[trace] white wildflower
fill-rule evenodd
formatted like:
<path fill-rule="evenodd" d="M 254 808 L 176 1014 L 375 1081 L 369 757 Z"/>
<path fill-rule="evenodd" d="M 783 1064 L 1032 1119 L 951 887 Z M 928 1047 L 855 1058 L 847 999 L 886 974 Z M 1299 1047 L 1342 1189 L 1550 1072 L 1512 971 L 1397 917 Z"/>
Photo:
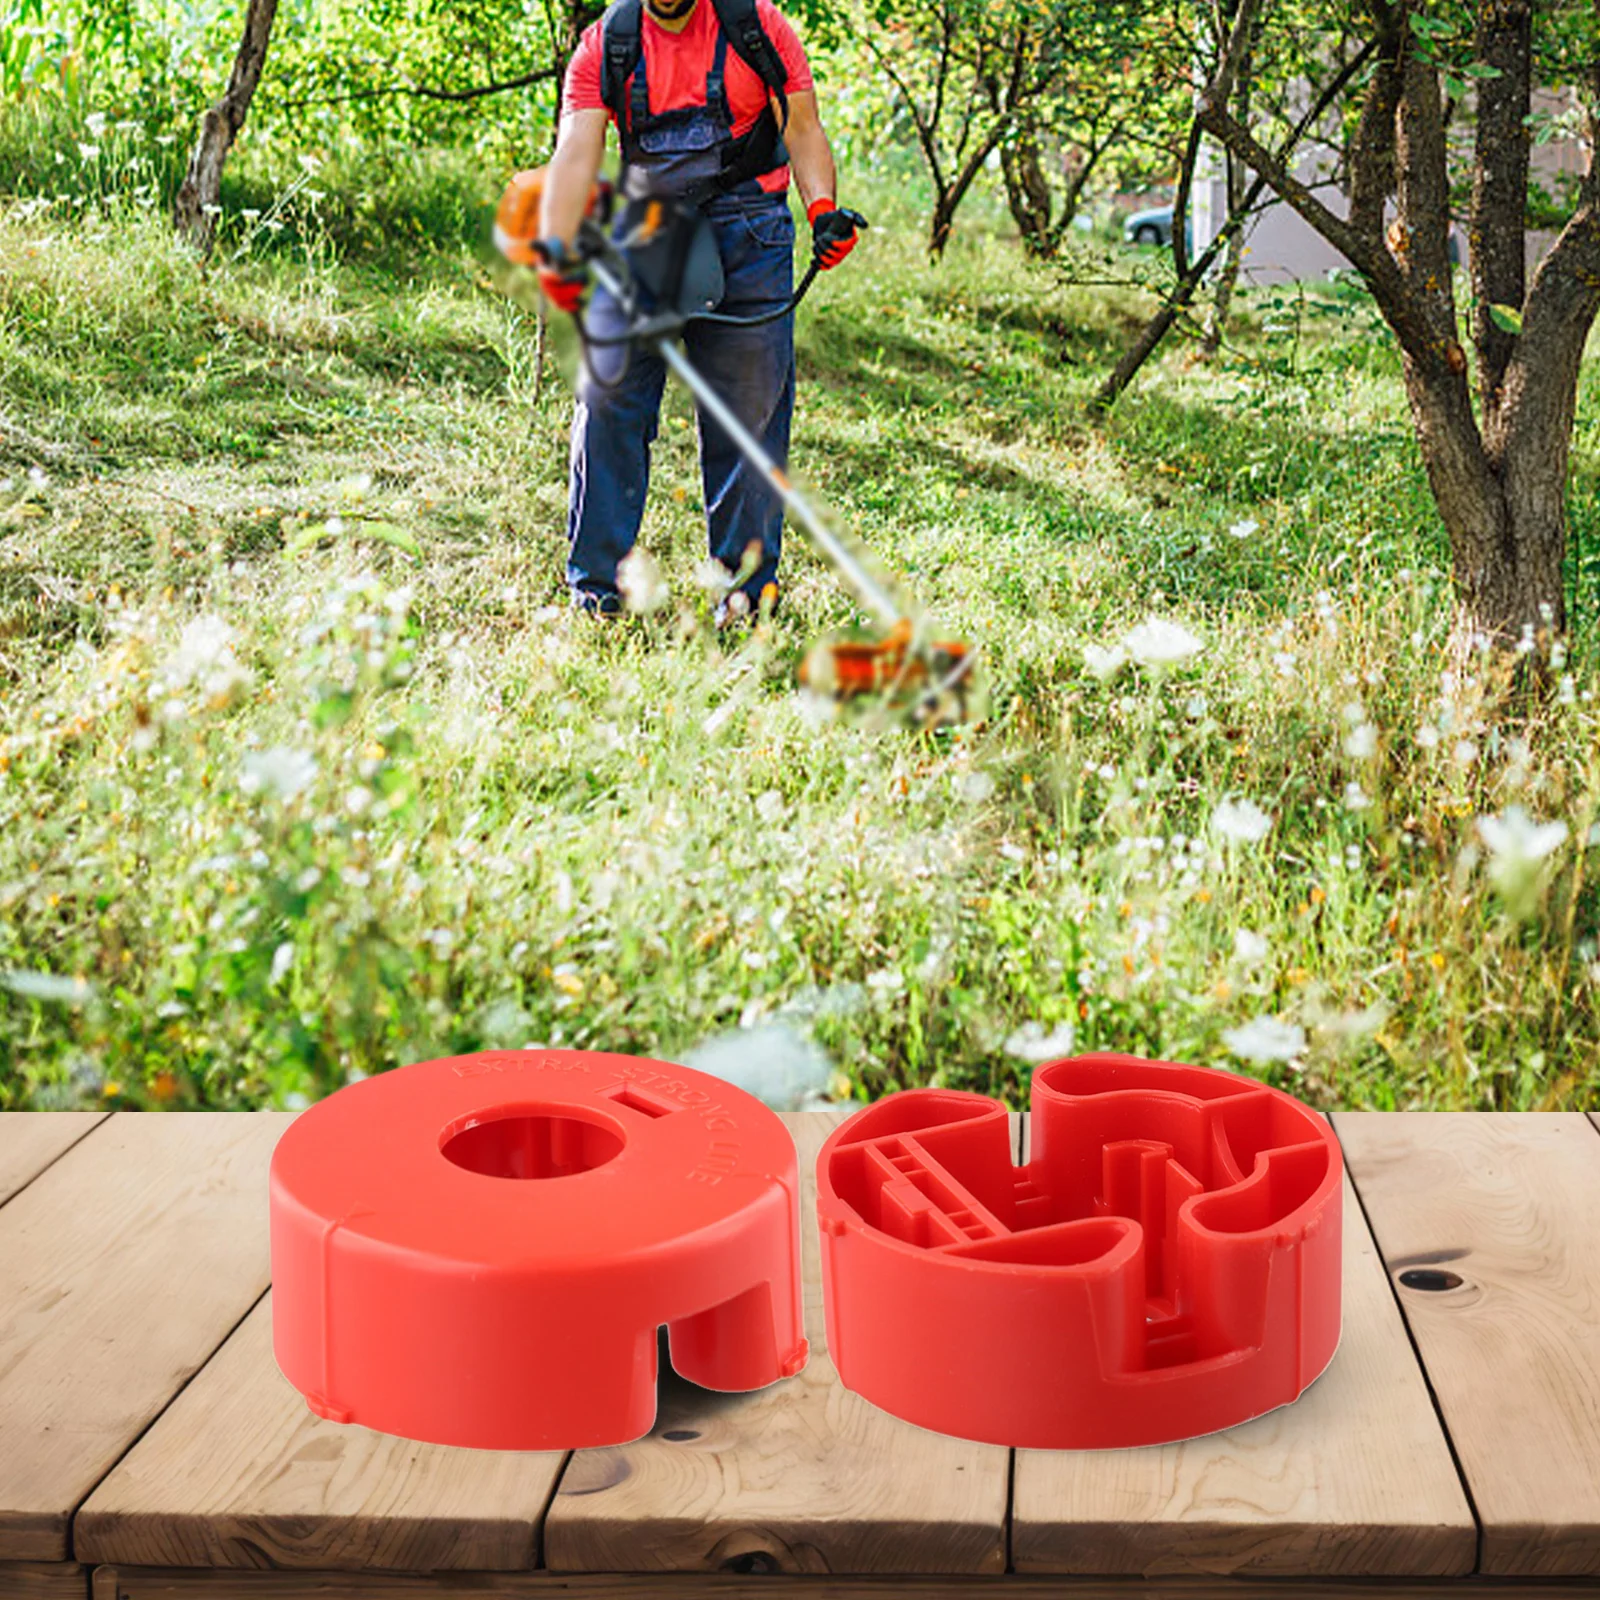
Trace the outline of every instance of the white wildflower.
<path fill-rule="evenodd" d="M 1317 1024 L 1322 1031 L 1338 1039 L 1349 1041 L 1371 1036 L 1381 1029 L 1390 1016 L 1390 1008 L 1380 1001 L 1363 1008 L 1346 1011 L 1336 1011 L 1322 1017 Z"/>
<path fill-rule="evenodd" d="M 1520 919 L 1528 918 L 1537 906 L 1542 863 L 1564 843 L 1570 830 L 1564 821 L 1537 822 L 1520 805 L 1510 805 L 1499 816 L 1491 815 L 1477 818 L 1476 829 L 1489 853 L 1488 876 L 1503 898 L 1510 914 Z"/>
<path fill-rule="evenodd" d="M 1476 761 L 1478 754 L 1478 747 L 1472 740 L 1464 738 L 1458 741 L 1453 748 L 1452 755 L 1455 762 L 1462 767 L 1468 767 Z"/>
<path fill-rule="evenodd" d="M 668 587 L 658 563 L 642 546 L 636 545 L 617 567 L 617 583 L 627 609 L 637 614 L 651 613 L 666 605 L 669 599 Z"/>
<path fill-rule="evenodd" d="M 1371 798 L 1365 792 L 1359 782 L 1353 780 L 1346 785 L 1343 797 L 1343 804 L 1346 809 L 1353 812 L 1367 809 L 1371 804 Z"/>
<path fill-rule="evenodd" d="M 1422 723 L 1416 731 L 1415 740 L 1420 749 L 1429 750 L 1437 747 L 1440 736 L 1438 731 L 1432 724 Z"/>
<path fill-rule="evenodd" d="M 1477 818 L 1477 830 L 1495 860 L 1536 865 L 1555 851 L 1568 837 L 1568 825 L 1560 820 L 1543 823 L 1536 822 L 1521 806 L 1511 805 L 1504 813 Z"/>
<path fill-rule="evenodd" d="M 981 804 L 993 796 L 996 787 L 994 778 L 987 772 L 977 771 L 964 774 L 959 781 L 959 791 L 963 799 L 972 804 Z"/>
<path fill-rule="evenodd" d="M 1259 964 L 1267 958 L 1270 949 L 1269 942 L 1265 937 L 1249 929 L 1240 928 L 1236 930 L 1234 938 L 1234 959 L 1245 965 L 1253 966 Z"/>
<path fill-rule="evenodd" d="M 1091 643 L 1084 648 L 1083 657 L 1085 668 L 1096 678 L 1104 682 L 1115 676 L 1128 659 L 1127 653 L 1119 646 L 1107 647 Z"/>
<path fill-rule="evenodd" d="M 1350 731 L 1345 738 L 1343 747 L 1347 755 L 1356 760 L 1364 760 L 1369 758 L 1375 753 L 1377 746 L 1377 731 L 1373 725 L 1367 722 L 1358 722 Z"/>
<path fill-rule="evenodd" d="M 271 964 L 269 983 L 275 987 L 286 976 L 292 967 L 295 950 L 293 943 L 285 940 L 276 947 Z"/>
<path fill-rule="evenodd" d="M 160 673 L 162 685 L 170 692 L 196 685 L 208 699 L 225 696 L 248 679 L 249 674 L 238 660 L 234 648 L 235 631 L 219 616 L 213 613 L 203 613 L 190 620 L 183 630 L 177 648 Z"/>
<path fill-rule="evenodd" d="M 1220 802 L 1212 813 L 1210 825 L 1213 831 L 1231 842 L 1253 844 L 1261 842 L 1270 832 L 1273 825 L 1273 816 L 1251 801 L 1230 799 Z"/>
<path fill-rule="evenodd" d="M 1017 1059 L 1038 1065 L 1071 1054 L 1075 1040 L 1075 1031 L 1070 1022 L 1060 1021 L 1047 1034 L 1041 1024 L 1035 1021 L 1027 1021 L 1009 1035 L 1004 1044 L 1006 1053 Z"/>
<path fill-rule="evenodd" d="M 308 751 L 280 745 L 246 755 L 241 767 L 240 786 L 245 793 L 252 794 L 265 790 L 285 801 L 291 800 L 309 788 L 316 776 L 317 766 L 314 756 Z"/>
<path fill-rule="evenodd" d="M 1222 1033 L 1223 1041 L 1234 1055 L 1245 1061 L 1259 1065 L 1291 1061 L 1306 1049 L 1306 1034 L 1300 1026 L 1272 1016 L 1262 1016 Z"/>
<path fill-rule="evenodd" d="M 719 562 L 710 557 L 698 563 L 694 573 L 694 581 L 696 585 L 714 595 L 723 595 L 732 587 L 733 575 Z"/>
<path fill-rule="evenodd" d="M 1249 538 L 1259 531 L 1259 524 L 1254 518 L 1245 518 L 1230 525 L 1227 531 L 1231 537 L 1242 540 Z"/>
<path fill-rule="evenodd" d="M 1185 660 L 1200 652 L 1203 646 L 1199 638 L 1181 625 L 1170 620 L 1151 617 L 1138 624 L 1122 639 L 1122 647 L 1132 659 L 1145 666 L 1166 666 Z"/>
<path fill-rule="evenodd" d="M 84 978 L 37 971 L 14 970 L 0 973 L 0 987 L 24 998 L 60 1003 L 76 1006 L 84 1004 L 94 993 L 92 986 Z"/>

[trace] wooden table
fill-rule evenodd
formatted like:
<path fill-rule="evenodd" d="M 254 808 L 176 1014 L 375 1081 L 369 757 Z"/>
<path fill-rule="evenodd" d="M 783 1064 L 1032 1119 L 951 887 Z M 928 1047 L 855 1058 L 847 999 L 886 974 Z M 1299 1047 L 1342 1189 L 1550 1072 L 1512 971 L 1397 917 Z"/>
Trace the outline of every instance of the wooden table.
<path fill-rule="evenodd" d="M 1074 1454 L 1008 1450 L 945 1438 L 894 1420 L 841 1388 L 824 1347 L 815 1241 L 806 1223 L 807 1312 L 813 1357 L 803 1376 L 746 1396 L 709 1395 L 664 1374 L 656 1430 L 632 1446 L 558 1454 L 476 1452 L 415 1444 L 315 1418 L 275 1368 L 270 1349 L 266 1173 L 285 1115 L 0 1115 L 0 1600 L 299 1600 L 303 1597 L 515 1596 L 605 1600 L 647 1595 L 859 1600 L 891 1590 L 938 1596 L 1317 1594 L 1437 1594 L 1442 1587 L 1523 1595 L 1600 1591 L 1600 1128 L 1581 1115 L 1335 1115 L 1353 1183 L 1346 1209 L 1346 1308 L 1342 1343 L 1331 1369 L 1298 1404 L 1225 1433 L 1170 1447 Z M 831 1116 L 790 1117 L 807 1176 Z M 986 1357 L 1006 1360 L 1004 1327 Z"/>

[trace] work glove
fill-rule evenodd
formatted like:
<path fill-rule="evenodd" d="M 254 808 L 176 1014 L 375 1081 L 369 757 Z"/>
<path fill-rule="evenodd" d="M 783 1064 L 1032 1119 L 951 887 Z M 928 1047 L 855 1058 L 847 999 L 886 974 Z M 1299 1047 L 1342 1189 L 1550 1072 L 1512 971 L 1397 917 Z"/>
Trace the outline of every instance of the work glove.
<path fill-rule="evenodd" d="M 583 265 L 559 239 L 534 240 L 532 249 L 539 259 L 538 280 L 542 291 L 555 307 L 570 314 L 577 314 L 588 282 Z"/>
<path fill-rule="evenodd" d="M 807 211 L 807 218 L 812 227 L 814 260 L 824 271 L 839 265 L 854 247 L 858 229 L 866 226 L 866 219 L 852 210 L 837 208 L 832 197 L 822 197 L 812 202 Z"/>

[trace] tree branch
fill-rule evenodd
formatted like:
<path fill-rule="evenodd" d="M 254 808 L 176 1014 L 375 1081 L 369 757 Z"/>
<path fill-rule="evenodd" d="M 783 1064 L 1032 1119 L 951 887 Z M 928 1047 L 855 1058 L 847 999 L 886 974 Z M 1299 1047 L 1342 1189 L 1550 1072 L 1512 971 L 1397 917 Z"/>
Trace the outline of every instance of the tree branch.
<path fill-rule="evenodd" d="M 1489 309 L 1498 304 L 1520 309 L 1526 293 L 1525 220 L 1531 142 L 1526 122 L 1532 103 L 1532 0 L 1479 0 L 1475 42 L 1478 58 L 1498 75 L 1478 82 L 1474 177 L 1469 224 L 1470 270 L 1477 305 L 1473 332 L 1478 358 L 1478 394 L 1487 420 L 1494 408 L 1516 340 L 1515 332 L 1499 327 Z"/>
<path fill-rule="evenodd" d="M 551 65 L 510 79 L 458 90 L 412 84 L 395 84 L 344 94 L 275 102 L 280 110 L 292 111 L 325 105 L 357 103 L 398 96 L 405 96 L 452 103 L 464 103 L 558 78 L 561 72 L 557 65 Z"/>

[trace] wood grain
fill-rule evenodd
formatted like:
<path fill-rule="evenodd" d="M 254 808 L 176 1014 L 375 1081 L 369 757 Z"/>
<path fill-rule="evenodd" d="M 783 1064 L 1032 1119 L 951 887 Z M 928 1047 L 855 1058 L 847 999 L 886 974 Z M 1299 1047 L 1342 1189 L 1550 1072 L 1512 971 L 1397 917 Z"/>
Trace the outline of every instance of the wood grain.
<path fill-rule="evenodd" d="M 74 1546 L 81 1560 L 168 1566 L 515 1570 L 536 1564 L 537 1528 L 565 1458 L 561 1453 L 479 1451 L 421 1444 L 318 1418 L 278 1370 L 272 1353 L 270 1296 L 257 1307 L 189 1387 L 86 1502 L 75 1521 Z"/>
<path fill-rule="evenodd" d="M 501 1600 L 772 1600 L 776 1589 L 787 1600 L 1027 1600 L 1284 1600 L 1447 1600 L 1453 1592 L 1486 1600 L 1588 1600 L 1600 1591 L 1590 1585 L 1478 1582 L 1439 1585 L 1425 1580 L 1296 1582 L 1216 1578 L 1155 1580 L 974 1575 L 918 1578 L 795 1575 L 778 1578 L 725 1574 L 441 1574 L 409 1576 L 347 1573 L 217 1572 L 101 1567 L 94 1571 L 93 1600 L 482 1600 L 486 1595 Z"/>
<path fill-rule="evenodd" d="M 89 1569 L 73 1562 L 30 1563 L 0 1563 L 0 1595 L 6 1600 L 88 1600 L 90 1581 Z"/>
<path fill-rule="evenodd" d="M 289 1118 L 280 1115 L 207 1114 L 117 1114 L 62 1156 L 0 1210 L 0 1560 L 51 1561 L 68 1557 L 68 1522 L 75 1507 L 235 1326 L 265 1289 L 268 1273 L 266 1180 L 270 1153 Z"/>
<path fill-rule="evenodd" d="M 103 1112 L 0 1113 L 0 1206 L 5 1203 L 106 1118 Z"/>
<path fill-rule="evenodd" d="M 1482 1527 L 1481 1570 L 1497 1575 L 1600 1575 L 1600 1141 L 1582 1114 L 1364 1114 L 1339 1114 L 1334 1119 L 1375 1235 L 1455 1447 Z"/>
<path fill-rule="evenodd" d="M 689 1386 L 664 1371 L 656 1428 L 645 1439 L 623 1447 L 577 1452 L 563 1477 L 545 1523 L 546 1564 L 555 1572 L 722 1571 L 769 1573 L 978 1573 L 1004 1571 L 1009 1451 L 951 1439 L 894 1419 L 842 1387 L 825 1349 L 814 1203 L 816 1155 L 838 1114 L 814 1113 L 787 1117 L 797 1142 L 802 1183 L 802 1246 L 809 1362 L 802 1375 L 748 1395 L 717 1395 Z"/>
<path fill-rule="evenodd" d="M 1012 1538 L 1016 1571 L 1108 1574 L 1455 1575 L 1471 1572 L 1476 1554 L 1476 1526 L 1373 1242 L 1347 1178 L 1344 1200 L 1344 1299 L 1341 1344 L 1328 1371 L 1295 1403 L 1234 1429 L 1167 1446 L 1085 1452 L 1017 1451 Z"/>

